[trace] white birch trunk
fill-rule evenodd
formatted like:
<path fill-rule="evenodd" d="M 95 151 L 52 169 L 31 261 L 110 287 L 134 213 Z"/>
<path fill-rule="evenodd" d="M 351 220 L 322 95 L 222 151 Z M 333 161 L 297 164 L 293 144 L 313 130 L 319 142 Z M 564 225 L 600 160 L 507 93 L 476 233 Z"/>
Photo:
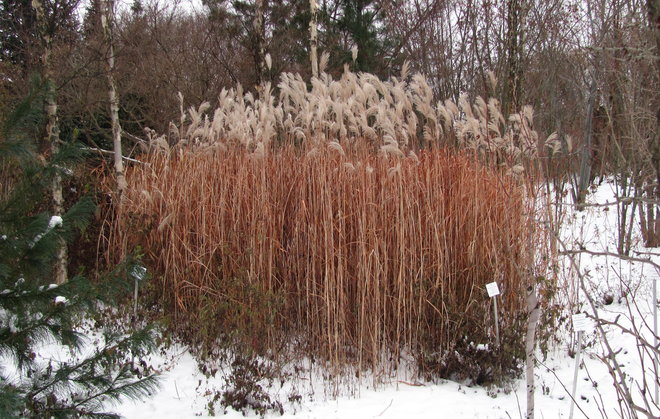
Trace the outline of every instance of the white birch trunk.
<path fill-rule="evenodd" d="M 319 74 L 318 65 L 317 47 L 318 45 L 318 34 L 317 30 L 318 22 L 318 7 L 317 0 L 310 0 L 310 11 L 311 15 L 310 24 L 310 57 L 312 69 L 312 77 L 317 78 Z"/>
<path fill-rule="evenodd" d="M 107 73 L 112 131 L 115 170 L 117 181 L 117 191 L 119 195 L 119 202 L 121 202 L 122 197 L 127 185 L 124 174 L 122 155 L 121 134 L 121 126 L 119 120 L 119 106 L 114 77 L 114 32 L 114 0 L 104 0 L 101 17 L 101 21 L 107 52 Z"/>
<path fill-rule="evenodd" d="M 39 34 L 42 45 L 42 52 L 41 61 L 44 80 L 47 86 L 45 101 L 45 107 L 47 118 L 46 135 L 46 139 L 51 155 L 55 154 L 59 151 L 60 141 L 57 111 L 56 91 L 52 71 L 51 59 L 52 47 L 52 35 L 49 31 L 45 15 L 43 4 L 41 0 L 32 0 L 32 6 L 35 12 Z M 61 284 L 67 281 L 67 269 L 68 259 L 66 243 L 63 242 L 58 245 L 55 267 L 55 283 Z M 53 215 L 60 216 L 63 214 L 63 195 L 61 174 L 55 173 L 51 184 L 52 204 Z"/>
<path fill-rule="evenodd" d="M 265 27 L 264 18 L 265 0 L 255 0 L 255 16 L 253 24 L 257 46 L 256 69 L 257 67 L 257 85 L 260 86 L 264 80 L 266 72 L 265 55 Z"/>
<path fill-rule="evenodd" d="M 535 352 L 535 337 L 536 327 L 540 317 L 540 310 L 534 285 L 530 285 L 527 290 L 527 296 L 528 318 L 526 338 L 526 374 L 527 396 L 527 419 L 534 419 L 534 393 L 535 389 L 534 378 Z"/>

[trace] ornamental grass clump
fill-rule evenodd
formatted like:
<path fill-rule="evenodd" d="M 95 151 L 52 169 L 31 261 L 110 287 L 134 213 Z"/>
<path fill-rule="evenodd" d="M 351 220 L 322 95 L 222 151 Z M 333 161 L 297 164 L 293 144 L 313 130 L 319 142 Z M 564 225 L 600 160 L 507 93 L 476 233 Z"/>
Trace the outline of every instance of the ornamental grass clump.
<path fill-rule="evenodd" d="M 111 252 L 140 246 L 158 284 L 156 292 L 164 309 L 173 315 L 176 324 L 191 326 L 210 343 L 229 342 L 259 354 L 295 354 L 317 360 L 335 372 L 372 370 L 377 378 L 407 360 L 421 376 L 450 376 L 467 371 L 466 366 L 487 358 L 506 370 L 515 369 L 522 354 L 521 323 L 525 317 L 525 298 L 528 225 L 524 213 L 524 193 L 518 182 L 504 170 L 487 168 L 465 153 L 434 148 L 406 154 L 373 152 L 363 141 L 343 144 L 337 141 L 306 146 L 283 146 L 260 155 L 241 147 L 223 150 L 180 145 L 178 152 L 144 154 L 143 163 L 127 170 L 128 186 L 116 225 L 110 236 Z M 499 303 L 503 346 L 495 351 L 492 311 L 484 286 L 495 279 L 503 292 Z M 478 381 L 491 371 L 486 366 L 470 377 Z M 484 343 L 491 348 L 485 356 Z"/>

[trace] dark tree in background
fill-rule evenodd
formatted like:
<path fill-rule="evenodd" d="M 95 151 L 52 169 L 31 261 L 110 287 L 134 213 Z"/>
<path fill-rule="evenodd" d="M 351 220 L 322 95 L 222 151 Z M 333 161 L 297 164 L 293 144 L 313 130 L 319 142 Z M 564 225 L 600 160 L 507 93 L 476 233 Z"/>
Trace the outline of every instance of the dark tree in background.
<path fill-rule="evenodd" d="M 341 14 L 337 22 L 337 30 L 350 40 L 358 49 L 358 53 L 355 70 L 374 73 L 382 67 L 385 50 L 384 42 L 380 37 L 376 26 L 378 22 L 380 7 L 379 2 L 371 0 L 343 0 L 341 3 Z"/>
<path fill-rule="evenodd" d="M 0 14 L 0 61 L 14 65 L 26 70 L 28 65 L 30 51 L 35 43 L 37 42 L 34 29 L 35 25 L 35 15 L 31 5 L 31 0 L 3 0 L 0 4 L 1 9 Z"/>
<path fill-rule="evenodd" d="M 507 21 L 506 38 L 505 46 L 506 50 L 506 71 L 503 80 L 502 104 L 505 114 L 509 114 L 516 111 L 523 103 L 523 79 L 525 28 L 525 18 L 527 9 L 526 0 L 507 0 L 506 5 L 506 17 Z"/>
<path fill-rule="evenodd" d="M 16 83 L 23 81 L 20 85 L 27 91 L 26 81 L 39 64 L 41 47 L 37 23 L 37 17 L 31 0 L 1 0 L 0 5 L 0 74 L 5 78 L 11 78 Z M 80 0 L 60 0 L 51 2 L 44 2 L 43 5 L 47 31 L 52 34 L 53 42 L 73 43 L 77 37 L 78 24 L 74 12 Z"/>

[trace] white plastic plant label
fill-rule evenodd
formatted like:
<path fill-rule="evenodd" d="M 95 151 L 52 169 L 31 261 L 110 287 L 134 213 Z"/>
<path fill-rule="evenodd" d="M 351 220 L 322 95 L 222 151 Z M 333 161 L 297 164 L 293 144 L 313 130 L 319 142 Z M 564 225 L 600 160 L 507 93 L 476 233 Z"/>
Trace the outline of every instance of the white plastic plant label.
<path fill-rule="evenodd" d="M 591 329 L 592 325 L 590 319 L 588 319 L 584 313 L 578 313 L 572 315 L 573 328 L 575 332 L 585 332 Z"/>
<path fill-rule="evenodd" d="M 486 289 L 490 298 L 494 297 L 500 294 L 500 292 L 498 286 L 496 282 L 493 282 L 486 284 Z"/>

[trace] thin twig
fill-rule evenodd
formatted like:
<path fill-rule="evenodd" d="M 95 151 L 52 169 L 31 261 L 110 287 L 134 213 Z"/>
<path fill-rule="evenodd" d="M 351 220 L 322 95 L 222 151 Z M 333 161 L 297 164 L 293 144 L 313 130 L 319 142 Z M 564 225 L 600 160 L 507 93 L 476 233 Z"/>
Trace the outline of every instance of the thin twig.
<path fill-rule="evenodd" d="M 386 411 L 390 408 L 393 403 L 393 399 L 392 398 L 389 404 L 380 414 L 379 414 L 375 416 L 378 417 L 382 416 L 385 412 Z"/>
<path fill-rule="evenodd" d="M 634 257 L 606 251 L 595 251 L 589 250 L 585 248 L 581 248 L 580 250 L 565 250 L 558 253 L 561 255 L 566 255 L 570 256 L 573 255 L 586 254 L 594 256 L 599 256 L 614 257 L 619 258 L 622 260 L 630 261 L 634 262 L 647 263 L 653 266 L 658 270 L 660 270 L 660 265 L 649 258 L 644 258 Z"/>
<path fill-rule="evenodd" d="M 100 148 L 92 147 L 85 147 L 84 150 L 91 151 L 95 151 L 103 154 L 114 155 L 115 153 L 114 151 L 106 150 Z M 142 162 L 142 161 L 131 158 L 130 157 L 122 156 L 123 159 L 131 162 L 145 165 L 149 165 L 149 163 Z"/>

